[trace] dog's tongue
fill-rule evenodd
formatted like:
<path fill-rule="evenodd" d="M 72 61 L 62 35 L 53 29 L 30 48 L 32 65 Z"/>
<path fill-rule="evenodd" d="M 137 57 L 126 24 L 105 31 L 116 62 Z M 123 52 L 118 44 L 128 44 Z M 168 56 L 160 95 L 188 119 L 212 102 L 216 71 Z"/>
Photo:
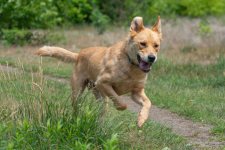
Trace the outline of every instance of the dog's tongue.
<path fill-rule="evenodd" d="M 139 68 L 144 71 L 150 70 L 151 63 L 147 63 L 141 60 L 139 64 Z"/>

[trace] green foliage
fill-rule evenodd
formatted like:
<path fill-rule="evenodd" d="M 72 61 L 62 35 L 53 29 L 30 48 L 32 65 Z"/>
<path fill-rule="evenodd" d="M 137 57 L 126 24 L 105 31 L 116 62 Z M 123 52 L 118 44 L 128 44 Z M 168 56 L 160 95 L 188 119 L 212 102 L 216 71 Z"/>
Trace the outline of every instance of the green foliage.
<path fill-rule="evenodd" d="M 1 42 L 6 45 L 21 45 L 19 46 L 26 45 L 32 45 L 47 44 L 52 45 L 50 44 L 55 44 L 64 39 L 66 38 L 62 35 L 54 34 L 47 32 L 41 32 L 43 33 L 36 31 L 33 32 L 29 30 L 19 29 L 4 29 L 1 31 L 0 38 Z"/>
<path fill-rule="evenodd" d="M 24 120 L 23 123 L 20 123 L 20 126 L 17 127 L 17 132 L 15 133 L 16 137 L 14 138 L 16 145 L 15 143 L 15 148 L 22 149 L 26 149 L 30 147 L 32 145 L 29 145 L 30 142 L 31 144 L 34 139 L 32 135 L 33 130 L 32 132 L 31 128 L 32 124 L 28 124 L 28 121 Z"/>
<path fill-rule="evenodd" d="M 220 15 L 225 13 L 225 5 L 224 0 L 182 0 L 180 3 L 181 8 L 183 8 L 183 10 L 180 9 L 179 14 L 182 15 L 186 15 L 192 17 L 204 16 L 209 15 Z"/>
<path fill-rule="evenodd" d="M 211 36 L 212 32 L 211 28 L 208 26 L 209 24 L 210 23 L 205 20 L 203 20 L 203 21 L 199 23 L 199 34 L 204 37 L 208 37 Z"/>
<path fill-rule="evenodd" d="M 8 29 L 15 28 L 20 28 L 18 29 L 26 28 L 30 29 L 31 28 L 46 28 L 51 27 L 55 25 L 60 22 L 61 22 L 61 20 L 58 16 L 58 12 L 56 8 L 52 5 L 52 1 L 50 0 L 43 0 L 39 1 L 33 0 L 1 0 L 0 3 L 0 19 L 1 21 L 0 28 L 10 28 Z"/>
<path fill-rule="evenodd" d="M 104 143 L 103 146 L 105 150 L 118 150 L 117 146 L 116 145 L 118 138 L 117 139 L 118 135 L 117 134 L 113 134 L 110 140 L 109 138 L 106 142 L 102 142 Z"/>
<path fill-rule="evenodd" d="M 111 1 L 107 0 L 93 0 L 93 4 L 98 8 L 101 13 L 107 15 L 114 23 L 122 21 L 123 13 L 124 10 L 123 10 L 125 6 L 125 1 L 127 0 L 115 0 Z M 95 10 L 96 9 L 92 10 L 95 11 Z"/>
<path fill-rule="evenodd" d="M 23 45 L 28 43 L 32 43 L 31 42 L 33 34 L 31 31 L 25 30 L 11 29 L 13 30 L 3 29 L 1 34 L 0 38 L 3 44 L 10 44 Z"/>
<path fill-rule="evenodd" d="M 179 15 L 193 17 L 200 17 L 208 15 L 218 15 L 225 14 L 225 5 L 224 0 L 156 0 L 152 1 L 151 5 L 148 10 L 149 12 L 149 14 L 155 15 L 159 15 L 159 14 L 171 17 L 171 16 L 175 15 Z"/>
<path fill-rule="evenodd" d="M 87 19 L 91 12 L 91 5 L 86 1 L 88 0 L 75 0 L 67 1 L 59 0 L 55 1 L 51 0 L 39 0 L 41 1 L 33 0 L 4 0 L 0 1 L 0 19 L 1 21 L 0 28 L 8 28 L 6 29 L 17 28 L 21 29 L 24 28 L 28 29 L 39 28 L 50 28 L 58 24 L 63 24 L 61 23 L 69 22 L 73 24 L 79 23 Z"/>
<path fill-rule="evenodd" d="M 98 30 L 101 32 L 105 30 L 109 21 L 113 22 L 114 24 L 118 24 L 130 22 L 136 16 L 141 16 L 147 19 L 145 22 L 152 23 L 152 19 L 161 14 L 163 18 L 167 17 L 171 18 L 175 18 L 180 15 L 182 16 L 197 17 L 201 17 L 209 15 L 221 15 L 225 14 L 225 0 L 143 0 L 140 4 L 140 0 L 116 0 L 112 1 L 104 0 L 95 0 L 91 1 L 85 0 L 39 0 L 41 1 L 33 0 L 1 0 L 0 3 L 0 28 L 9 29 L 15 28 L 22 29 L 35 29 L 39 28 L 44 29 L 53 27 L 57 25 L 71 24 L 74 25 L 81 23 L 92 23 L 96 26 L 100 26 Z"/>
<path fill-rule="evenodd" d="M 145 0 L 140 3 L 140 1 L 138 0 L 126 0 L 123 6 L 124 6 L 123 11 L 121 17 L 122 15 L 122 20 L 126 22 L 128 24 L 130 24 L 134 17 L 138 16 L 142 16 L 144 18 L 144 22 L 146 23 L 150 23 L 151 21 L 151 24 L 153 19 L 154 21 L 154 23 L 156 18 L 152 18 L 154 17 L 150 14 L 149 13 L 148 9 L 149 9 L 151 5 L 152 7 L 152 1 L 148 0 Z"/>
<path fill-rule="evenodd" d="M 0 150 L 1 148 L 2 147 L 7 146 L 7 141 L 3 138 L 5 138 L 5 134 L 7 134 L 7 133 L 11 128 L 12 127 L 9 123 L 7 126 L 7 124 L 3 122 L 3 123 L 0 124 Z"/>
<path fill-rule="evenodd" d="M 143 20 L 147 23 L 153 23 L 153 18 L 155 22 L 155 17 L 159 15 L 160 15 L 164 18 L 175 18 L 178 16 L 201 17 L 203 17 L 209 15 L 221 15 L 225 14 L 225 0 L 145 0 L 140 3 L 140 1 L 136 0 L 111 1 L 105 1 L 95 0 L 95 3 L 98 7 L 100 11 L 101 12 L 105 14 L 110 18 L 113 23 L 118 24 L 122 22 L 130 23 L 132 19 L 136 16 L 141 16 L 145 18 L 147 18 Z"/>
<path fill-rule="evenodd" d="M 92 21 L 92 25 L 95 26 L 99 34 L 101 34 L 105 31 L 109 24 L 110 19 L 109 18 L 107 15 L 102 14 L 99 10 L 100 9 L 95 9 L 92 13 L 90 17 L 91 21 Z"/>
<path fill-rule="evenodd" d="M 89 21 L 89 17 L 91 13 L 92 9 L 92 7 L 90 3 L 88 3 L 88 0 L 58 0 L 56 1 L 52 1 L 54 7 L 55 5 L 59 14 L 58 15 L 61 19 L 63 23 L 68 22 L 75 24 L 80 23 L 85 21 Z"/>

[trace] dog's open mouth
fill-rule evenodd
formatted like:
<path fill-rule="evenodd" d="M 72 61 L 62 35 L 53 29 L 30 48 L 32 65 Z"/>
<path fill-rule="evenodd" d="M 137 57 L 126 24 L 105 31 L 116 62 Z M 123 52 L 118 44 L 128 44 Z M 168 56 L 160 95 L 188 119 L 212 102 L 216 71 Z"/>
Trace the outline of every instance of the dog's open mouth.
<path fill-rule="evenodd" d="M 150 63 L 143 61 L 139 55 L 137 53 L 137 58 L 139 63 L 139 67 L 143 72 L 148 73 L 150 70 L 150 66 L 151 68 L 152 63 Z"/>

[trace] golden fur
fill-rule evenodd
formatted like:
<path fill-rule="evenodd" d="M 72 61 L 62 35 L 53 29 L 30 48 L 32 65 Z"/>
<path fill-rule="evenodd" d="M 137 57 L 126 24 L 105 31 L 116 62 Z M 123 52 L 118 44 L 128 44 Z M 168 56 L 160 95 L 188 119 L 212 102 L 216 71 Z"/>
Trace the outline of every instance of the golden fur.
<path fill-rule="evenodd" d="M 144 124 L 147 119 L 151 105 L 150 101 L 144 92 L 144 88 L 147 78 L 147 74 L 150 70 L 151 65 L 156 61 L 158 52 L 162 38 L 161 29 L 161 22 L 159 16 L 155 25 L 150 29 L 144 27 L 142 17 L 135 17 L 131 23 L 130 32 L 125 40 L 116 44 L 108 48 L 106 47 L 92 47 L 82 50 L 79 54 L 70 52 L 64 49 L 56 47 L 43 47 L 35 54 L 42 56 L 55 57 L 65 62 L 76 63 L 76 65 L 72 73 L 71 81 L 72 93 L 72 101 L 74 106 L 78 96 L 84 91 L 84 90 L 89 82 L 92 86 L 94 95 L 98 98 L 102 97 L 107 100 L 107 97 L 113 101 L 117 110 L 125 110 L 127 107 L 126 103 L 119 96 L 131 92 L 131 99 L 142 106 L 140 113 L 137 119 L 137 124 L 139 128 Z M 134 63 L 135 65 L 131 64 L 130 61 Z M 107 105 L 106 110 L 107 112 Z"/>

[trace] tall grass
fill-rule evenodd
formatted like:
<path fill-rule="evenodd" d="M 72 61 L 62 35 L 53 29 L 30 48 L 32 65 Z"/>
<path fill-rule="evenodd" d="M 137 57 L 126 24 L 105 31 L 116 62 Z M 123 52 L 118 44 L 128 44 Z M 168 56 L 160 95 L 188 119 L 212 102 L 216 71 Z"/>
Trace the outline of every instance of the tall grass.
<path fill-rule="evenodd" d="M 78 114 L 76 118 L 71 106 L 70 95 L 70 88 L 68 84 L 51 81 L 42 77 L 41 68 L 39 73 L 31 76 L 24 72 L 21 65 L 19 66 L 20 70 L 12 73 L 6 73 L 1 71 L 0 77 L 1 84 L 0 97 L 1 101 L 0 110 L 1 130 L 0 134 L 1 138 L 1 146 L 8 149 L 12 148 L 19 149 L 67 149 L 71 148 L 78 149 L 92 149 L 106 145 L 107 148 L 108 143 L 104 141 L 111 138 L 111 136 L 114 132 L 110 129 L 115 129 L 120 126 L 109 127 L 111 126 L 110 122 L 104 121 L 99 122 L 101 110 L 100 111 L 100 106 L 89 102 L 90 97 L 88 93 L 84 94 L 82 98 L 82 102 L 77 105 Z M 115 142 L 117 139 L 113 135 Z"/>
<path fill-rule="evenodd" d="M 153 122 L 149 121 L 140 129 L 135 126 L 136 114 L 127 111 L 123 112 L 119 112 L 110 107 L 109 111 L 102 119 L 102 103 L 95 100 L 93 96 L 88 92 L 82 95 L 81 100 L 76 106 L 76 116 L 72 108 L 70 97 L 70 85 L 65 83 L 60 83 L 43 78 L 42 73 L 42 68 L 39 66 L 39 72 L 29 74 L 23 70 L 23 65 L 18 63 L 17 66 L 17 70 L 13 72 L 6 72 L 0 71 L 0 128 L 0 149 L 83 149 L 105 149 L 109 150 L 118 149 L 129 149 L 130 146 L 133 149 L 161 149 L 165 147 L 170 147 L 174 149 L 191 149 L 191 146 L 186 146 L 187 140 L 181 137 L 171 133 L 171 129 Z"/>

